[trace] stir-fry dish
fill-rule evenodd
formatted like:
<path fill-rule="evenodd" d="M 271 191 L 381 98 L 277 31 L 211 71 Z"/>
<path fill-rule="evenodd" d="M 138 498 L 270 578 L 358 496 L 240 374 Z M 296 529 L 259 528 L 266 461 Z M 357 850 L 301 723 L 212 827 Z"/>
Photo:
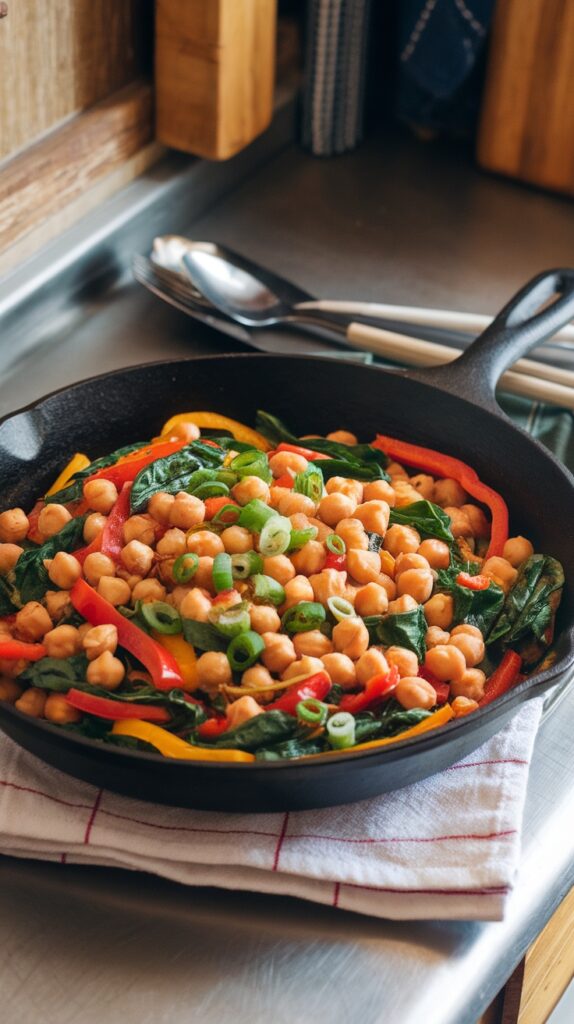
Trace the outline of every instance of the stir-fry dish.
<path fill-rule="evenodd" d="M 347 431 L 297 438 L 274 416 L 260 411 L 256 430 L 216 413 L 192 412 L 171 417 L 159 437 L 90 459 L 77 453 L 31 511 L 15 508 L 0 513 L 0 697 L 28 715 L 102 742 L 187 760 L 243 762 L 274 761 L 377 748 L 432 730 L 493 702 L 548 659 L 564 578 L 561 564 L 520 536 L 509 536 L 507 507 L 502 496 L 483 483 L 471 466 L 446 454 L 381 435 L 366 444 Z"/>

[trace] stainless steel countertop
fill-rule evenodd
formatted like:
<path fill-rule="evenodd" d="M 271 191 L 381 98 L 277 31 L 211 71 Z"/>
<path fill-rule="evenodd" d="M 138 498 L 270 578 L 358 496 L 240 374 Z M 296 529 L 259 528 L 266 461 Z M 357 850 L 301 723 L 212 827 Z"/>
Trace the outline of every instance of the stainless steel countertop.
<path fill-rule="evenodd" d="M 456 147 L 425 147 L 399 136 L 369 142 L 355 154 L 331 161 L 316 160 L 289 146 L 287 125 L 225 170 L 176 158 L 149 173 L 0 285 L 0 411 L 7 412 L 51 389 L 94 373 L 146 360 L 241 347 L 169 310 L 130 282 L 126 267 L 128 252 L 148 246 L 154 233 L 172 231 L 219 240 L 266 262 L 323 296 L 374 299 L 492 312 L 527 278 L 546 266 L 574 264 L 574 205 L 479 173 Z M 0 913 L 2 1020 L 9 1024 L 128 1024 L 202 1022 L 327 1022 L 360 1019 L 367 1024 L 474 1024 L 574 881 L 574 692 L 570 690 L 540 728 L 530 776 L 519 879 L 504 923 L 387 923 L 288 899 L 181 887 L 143 874 L 0 859 Z"/>

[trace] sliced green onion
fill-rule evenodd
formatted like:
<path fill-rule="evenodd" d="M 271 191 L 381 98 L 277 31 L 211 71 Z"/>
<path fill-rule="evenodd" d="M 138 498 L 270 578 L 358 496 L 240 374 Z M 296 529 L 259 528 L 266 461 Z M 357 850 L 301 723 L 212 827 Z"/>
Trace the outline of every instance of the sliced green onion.
<path fill-rule="evenodd" d="M 314 526 L 311 526 L 302 530 L 292 530 L 289 547 L 289 551 L 300 549 L 302 547 L 308 542 L 312 540 L 315 540 L 318 534 L 318 528 Z"/>
<path fill-rule="evenodd" d="M 305 632 L 319 628 L 326 617 L 324 606 L 317 602 L 309 602 L 303 601 L 293 606 L 286 611 L 283 616 L 281 625 L 283 630 L 289 633 L 298 633 Z"/>
<path fill-rule="evenodd" d="M 220 481 L 224 483 L 231 489 L 237 482 L 238 478 L 236 474 L 227 469 L 223 469 L 218 471 L 216 475 L 216 480 Z"/>
<path fill-rule="evenodd" d="M 256 574 L 251 577 L 249 583 L 251 596 L 254 603 L 259 604 L 271 603 L 275 606 L 279 606 L 284 603 L 286 597 L 284 587 L 271 577 L 263 574 Z"/>
<path fill-rule="evenodd" d="M 262 526 L 259 542 L 259 550 L 265 557 L 283 554 L 289 546 L 291 539 L 291 535 L 292 529 L 290 519 L 276 514 L 271 518 Z"/>
<path fill-rule="evenodd" d="M 259 533 L 268 519 L 277 515 L 276 511 L 259 499 L 254 499 L 249 502 L 241 509 L 238 520 L 239 525 L 251 530 L 249 531 Z"/>
<path fill-rule="evenodd" d="M 187 552 L 177 557 L 174 563 L 172 570 L 172 575 L 177 584 L 185 584 L 189 582 L 196 573 L 199 563 L 199 556 L 194 552 Z"/>
<path fill-rule="evenodd" d="M 328 740 L 332 748 L 337 749 L 344 749 L 355 745 L 355 719 L 353 715 L 347 712 L 338 712 L 326 722 L 326 728 Z"/>
<path fill-rule="evenodd" d="M 252 449 L 237 455 L 228 466 L 238 477 L 253 476 L 257 476 L 269 484 L 272 479 L 272 474 L 268 464 L 267 456 L 262 452 L 256 449 Z"/>
<path fill-rule="evenodd" d="M 318 725 L 323 725 L 327 719 L 328 711 L 328 706 L 323 702 L 315 698 L 309 698 L 299 702 L 296 707 L 296 714 L 298 719 L 305 724 Z"/>
<path fill-rule="evenodd" d="M 231 642 L 227 650 L 227 657 L 233 670 L 238 671 L 242 671 L 253 665 L 257 660 L 265 648 L 264 642 L 259 634 L 250 630 L 237 635 Z"/>
<path fill-rule="evenodd" d="M 354 617 L 356 613 L 351 603 L 347 600 L 338 596 L 333 596 L 327 599 L 327 605 L 334 618 L 339 622 L 351 617 Z"/>
<path fill-rule="evenodd" d="M 293 489 L 297 493 L 301 493 L 308 497 L 316 504 L 322 499 L 324 484 L 322 472 L 314 463 L 302 472 L 295 475 Z"/>
<path fill-rule="evenodd" d="M 159 601 L 141 603 L 139 611 L 145 622 L 148 626 L 157 632 L 166 635 L 176 634 L 182 632 L 182 622 L 179 614 L 175 608 L 165 602 Z"/>
<path fill-rule="evenodd" d="M 213 517 L 208 524 L 201 524 L 200 529 L 212 528 L 214 523 L 218 527 L 227 528 L 231 523 L 223 520 L 223 516 L 229 514 L 230 511 L 234 513 L 237 518 L 233 520 L 233 524 L 238 523 L 240 510 L 236 505 L 230 503 L 223 505 Z"/>
<path fill-rule="evenodd" d="M 231 555 L 225 552 L 221 552 L 215 556 L 212 571 L 212 578 L 214 587 L 217 593 L 233 588 L 233 579 L 232 572 Z"/>
<path fill-rule="evenodd" d="M 193 496 L 202 499 L 213 497 L 227 496 L 229 493 L 229 487 L 225 483 L 215 480 L 204 482 L 194 489 Z"/>
<path fill-rule="evenodd" d="M 343 539 L 337 534 L 333 533 L 328 535 L 325 540 L 325 543 L 329 551 L 337 555 L 344 555 L 346 552 L 346 545 Z"/>
<path fill-rule="evenodd" d="M 191 494 L 194 494 L 197 487 L 206 482 L 215 480 L 217 476 L 217 471 L 213 469 L 203 468 L 193 472 L 190 476 L 186 487 L 186 491 Z"/>
<path fill-rule="evenodd" d="M 241 634 L 249 631 L 251 627 L 248 606 L 246 602 L 242 602 L 227 608 L 218 607 L 216 604 L 211 610 L 208 615 L 208 619 L 220 634 L 231 639 Z"/>
<path fill-rule="evenodd" d="M 252 550 L 244 553 L 233 554 L 231 557 L 232 573 L 234 579 L 244 580 L 257 573 L 261 573 L 263 568 L 263 559 L 258 553 Z"/>

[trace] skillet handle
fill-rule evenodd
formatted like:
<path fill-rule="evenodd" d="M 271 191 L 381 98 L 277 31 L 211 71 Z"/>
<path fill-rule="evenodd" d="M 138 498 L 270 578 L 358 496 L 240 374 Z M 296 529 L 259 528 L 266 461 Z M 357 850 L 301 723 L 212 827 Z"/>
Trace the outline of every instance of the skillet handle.
<path fill-rule="evenodd" d="M 574 318 L 574 269 L 557 269 L 540 273 L 521 289 L 504 307 L 485 330 L 465 351 L 460 357 L 447 365 L 409 372 L 408 376 L 431 383 L 481 406 L 497 406 L 494 396 L 497 383 L 502 374 L 527 352 L 552 336 Z M 552 304 L 545 306 L 553 298 Z"/>

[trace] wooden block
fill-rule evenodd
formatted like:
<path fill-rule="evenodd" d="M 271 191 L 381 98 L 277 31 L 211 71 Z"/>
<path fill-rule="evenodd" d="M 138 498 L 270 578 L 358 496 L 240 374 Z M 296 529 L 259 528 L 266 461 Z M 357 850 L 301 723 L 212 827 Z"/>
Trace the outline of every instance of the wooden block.
<path fill-rule="evenodd" d="M 156 8 L 156 119 L 158 139 L 167 145 L 211 159 L 226 159 L 242 149 L 267 127 L 272 117 L 275 61 L 276 0 L 185 0 L 158 0 Z"/>
<path fill-rule="evenodd" d="M 480 164 L 487 169 L 552 189 L 574 194 L 574 3 L 570 0 L 497 0 L 479 132 L 477 153 Z"/>

